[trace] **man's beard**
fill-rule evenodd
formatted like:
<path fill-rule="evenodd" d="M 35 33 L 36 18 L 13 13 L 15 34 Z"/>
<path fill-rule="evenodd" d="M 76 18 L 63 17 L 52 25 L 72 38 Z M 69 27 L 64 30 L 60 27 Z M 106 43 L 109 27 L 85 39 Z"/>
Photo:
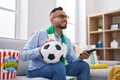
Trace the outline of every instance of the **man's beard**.
<path fill-rule="evenodd" d="M 66 29 L 67 27 L 67 25 L 63 26 L 59 25 L 57 27 L 61 29 Z"/>

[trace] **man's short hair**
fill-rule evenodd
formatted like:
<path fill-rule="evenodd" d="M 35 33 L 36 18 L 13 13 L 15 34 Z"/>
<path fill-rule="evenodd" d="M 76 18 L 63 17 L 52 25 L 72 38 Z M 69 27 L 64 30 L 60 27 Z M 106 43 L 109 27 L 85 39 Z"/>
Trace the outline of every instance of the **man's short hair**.
<path fill-rule="evenodd" d="M 50 13 L 50 15 L 56 11 L 59 10 L 63 10 L 63 8 L 61 7 L 56 7 L 58 8 L 54 8 Z"/>

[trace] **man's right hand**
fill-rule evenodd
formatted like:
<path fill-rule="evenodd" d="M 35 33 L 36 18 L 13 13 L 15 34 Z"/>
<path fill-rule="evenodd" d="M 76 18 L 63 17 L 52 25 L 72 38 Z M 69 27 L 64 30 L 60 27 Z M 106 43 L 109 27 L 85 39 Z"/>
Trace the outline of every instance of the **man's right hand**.
<path fill-rule="evenodd" d="M 44 41 L 43 42 L 42 44 L 39 48 L 39 52 L 41 52 L 41 48 L 45 43 L 55 41 L 54 39 L 48 39 Z"/>

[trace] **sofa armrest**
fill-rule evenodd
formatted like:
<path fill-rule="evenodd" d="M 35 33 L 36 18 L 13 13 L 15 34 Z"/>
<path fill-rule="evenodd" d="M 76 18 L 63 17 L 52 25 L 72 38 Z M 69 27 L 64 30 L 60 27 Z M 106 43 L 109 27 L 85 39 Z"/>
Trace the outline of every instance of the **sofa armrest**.
<path fill-rule="evenodd" d="M 103 60 L 99 60 L 99 63 L 104 64 L 108 64 L 110 66 L 119 65 L 120 63 L 120 61 L 113 61 Z"/>

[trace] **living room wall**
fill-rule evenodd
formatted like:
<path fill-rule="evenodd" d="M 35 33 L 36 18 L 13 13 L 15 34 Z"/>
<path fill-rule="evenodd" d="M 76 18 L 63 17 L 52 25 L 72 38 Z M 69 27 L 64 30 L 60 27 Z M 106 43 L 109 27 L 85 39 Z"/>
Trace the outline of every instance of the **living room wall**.
<path fill-rule="evenodd" d="M 20 28 L 17 28 L 17 38 L 20 39 L 28 39 L 32 32 L 36 30 L 42 30 L 46 28 L 48 25 L 49 27 L 50 22 L 49 21 L 49 14 L 51 10 L 55 7 L 56 7 L 56 1 L 54 0 L 19 0 L 19 6 L 18 4 L 19 8 L 19 16 L 18 21 L 19 19 L 18 27 Z"/>
<path fill-rule="evenodd" d="M 120 9 L 119 2 L 120 4 L 120 0 L 86 0 L 86 11 L 87 15 L 98 13 L 110 11 Z"/>
<path fill-rule="evenodd" d="M 56 6 L 56 1 L 54 0 L 29 0 L 28 3 L 28 37 L 31 33 L 32 32 L 35 30 L 39 30 L 42 29 L 40 30 L 44 29 L 50 25 L 49 18 L 49 14 L 52 9 Z"/>

